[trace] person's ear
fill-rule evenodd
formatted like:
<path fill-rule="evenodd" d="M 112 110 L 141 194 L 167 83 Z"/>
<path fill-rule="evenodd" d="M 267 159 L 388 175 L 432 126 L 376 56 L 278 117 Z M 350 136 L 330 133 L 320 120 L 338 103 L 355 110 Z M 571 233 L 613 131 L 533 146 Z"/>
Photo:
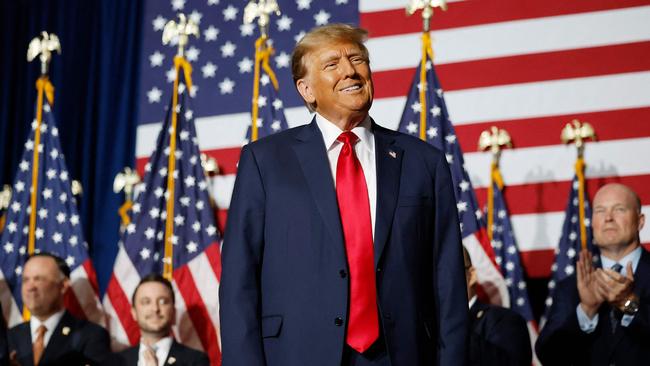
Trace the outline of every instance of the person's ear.
<path fill-rule="evenodd" d="M 645 222 L 645 215 L 642 213 L 639 214 L 638 222 L 638 226 L 637 231 L 639 232 L 643 229 Z"/>
<path fill-rule="evenodd" d="M 300 78 L 296 83 L 296 86 L 299 93 L 304 100 L 309 104 L 313 104 L 315 101 L 315 97 L 313 94 L 311 86 L 309 84 L 308 80 L 304 78 Z"/>
<path fill-rule="evenodd" d="M 474 287 L 478 282 L 478 280 L 475 268 L 474 267 L 470 267 L 468 270 L 469 274 L 468 283 L 468 287 Z"/>
<path fill-rule="evenodd" d="M 63 295 L 67 292 L 70 287 L 70 279 L 66 277 L 65 277 L 62 282 L 61 290 L 61 294 Z"/>

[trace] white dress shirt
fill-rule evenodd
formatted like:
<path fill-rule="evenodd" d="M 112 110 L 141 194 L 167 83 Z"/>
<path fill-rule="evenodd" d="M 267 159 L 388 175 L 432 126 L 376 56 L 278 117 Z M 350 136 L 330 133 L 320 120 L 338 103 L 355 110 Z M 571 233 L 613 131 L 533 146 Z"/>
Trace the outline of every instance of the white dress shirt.
<path fill-rule="evenodd" d="M 155 353 L 157 360 L 158 366 L 163 366 L 167 359 L 173 340 L 171 336 L 168 336 L 157 341 L 152 347 Z M 144 366 L 145 364 L 144 353 L 147 346 L 141 342 L 139 347 L 138 366 Z"/>
<path fill-rule="evenodd" d="M 351 131 L 360 139 L 354 146 L 355 153 L 362 167 L 366 182 L 369 199 L 373 240 L 374 242 L 376 210 L 377 192 L 376 173 L 375 144 L 374 135 L 371 129 L 371 122 L 369 117 L 368 117 Z M 337 140 L 338 136 L 343 132 L 340 128 L 317 113 L 316 118 L 317 125 L 321 132 L 323 137 L 334 183 L 336 186 L 336 175 L 338 159 L 343 143 Z"/>
<path fill-rule="evenodd" d="M 30 317 L 30 324 L 31 338 L 32 344 L 35 342 L 38 335 L 38 330 L 41 325 L 43 325 L 46 327 L 46 331 L 44 335 L 43 350 L 47 347 L 49 341 L 53 333 L 61 319 L 65 311 L 66 310 L 62 310 L 48 317 L 45 321 L 41 322 L 37 317 L 33 316 Z"/>
<path fill-rule="evenodd" d="M 641 247 L 637 247 L 636 249 L 617 262 L 604 256 L 600 256 L 602 268 L 612 268 L 614 264 L 618 263 L 622 266 L 621 275 L 626 276 L 627 274 L 627 263 L 632 263 L 633 273 L 635 273 L 643 250 Z M 591 333 L 597 328 L 599 317 L 597 312 L 594 317 L 590 319 L 579 304 L 578 305 L 576 311 L 577 316 L 580 328 L 584 333 Z M 623 315 L 621 322 L 621 326 L 628 327 L 634 318 L 634 315 Z"/>

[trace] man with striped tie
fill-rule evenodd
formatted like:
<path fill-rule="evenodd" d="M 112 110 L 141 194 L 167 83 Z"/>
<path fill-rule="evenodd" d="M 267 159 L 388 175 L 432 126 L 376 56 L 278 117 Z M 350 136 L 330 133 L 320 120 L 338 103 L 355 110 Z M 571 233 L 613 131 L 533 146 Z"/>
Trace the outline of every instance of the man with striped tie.
<path fill-rule="evenodd" d="M 55 365 L 95 365 L 104 362 L 110 356 L 109 339 L 107 331 L 99 325 L 74 317 L 64 308 L 64 295 L 70 288 L 70 269 L 64 260 L 57 256 L 42 251 L 29 257 L 22 268 L 22 286 L 21 291 L 24 304 L 31 314 L 31 319 L 10 329 L 8 335 L 11 364 L 17 363 L 23 366 L 38 365 L 42 366 Z"/>
<path fill-rule="evenodd" d="M 554 296 L 549 318 L 536 343 L 536 349 L 539 359 L 546 365 L 646 365 L 650 357 L 650 349 L 647 345 L 647 340 L 650 335 L 650 254 L 641 247 L 639 233 L 645 221 L 638 195 L 628 187 L 621 184 L 606 184 L 595 194 L 593 206 L 592 223 L 594 242 L 600 250 L 600 268 L 594 268 L 591 254 L 584 249 L 576 265 L 576 274 L 560 282 Z"/>

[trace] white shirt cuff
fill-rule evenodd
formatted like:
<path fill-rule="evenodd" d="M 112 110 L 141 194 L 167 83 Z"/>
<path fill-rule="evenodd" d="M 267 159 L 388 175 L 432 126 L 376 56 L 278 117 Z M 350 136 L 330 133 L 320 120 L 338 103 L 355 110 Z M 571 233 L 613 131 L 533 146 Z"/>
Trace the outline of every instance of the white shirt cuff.
<path fill-rule="evenodd" d="M 592 319 L 588 317 L 579 304 L 578 303 L 576 310 L 577 317 L 580 328 L 582 331 L 588 334 L 593 333 L 596 328 L 598 324 L 599 316 L 597 312 Z"/>
<path fill-rule="evenodd" d="M 622 319 L 621 320 L 621 325 L 624 327 L 628 327 L 634 319 L 635 315 L 623 315 Z"/>

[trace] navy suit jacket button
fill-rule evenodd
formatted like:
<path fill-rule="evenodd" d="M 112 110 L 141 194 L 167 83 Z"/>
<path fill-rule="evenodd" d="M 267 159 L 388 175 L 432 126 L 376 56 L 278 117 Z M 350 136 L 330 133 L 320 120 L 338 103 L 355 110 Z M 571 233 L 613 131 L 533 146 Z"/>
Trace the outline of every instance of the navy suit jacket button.
<path fill-rule="evenodd" d="M 346 271 L 342 269 L 342 270 L 339 271 L 339 274 L 341 278 L 346 278 L 347 274 L 347 272 Z"/>
<path fill-rule="evenodd" d="M 334 321 L 334 324 L 337 326 L 342 326 L 343 324 L 343 319 L 340 317 L 336 317 Z"/>

